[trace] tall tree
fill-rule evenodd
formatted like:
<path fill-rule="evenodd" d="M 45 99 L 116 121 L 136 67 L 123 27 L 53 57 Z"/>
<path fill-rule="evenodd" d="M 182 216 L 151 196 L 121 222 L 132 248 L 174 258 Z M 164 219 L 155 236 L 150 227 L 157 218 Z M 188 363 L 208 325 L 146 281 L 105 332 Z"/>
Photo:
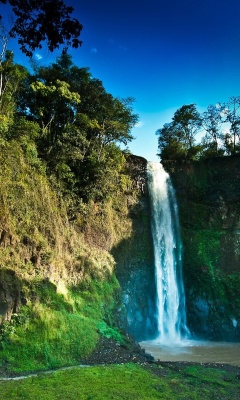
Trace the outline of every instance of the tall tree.
<path fill-rule="evenodd" d="M 176 126 L 180 133 L 184 142 L 187 148 L 191 149 L 194 144 L 196 134 L 200 131 L 202 124 L 201 116 L 197 110 L 195 104 L 188 105 L 184 105 L 174 113 L 173 122 Z"/>
<path fill-rule="evenodd" d="M 80 98 L 79 94 L 70 90 L 68 83 L 57 79 L 53 84 L 47 85 L 40 81 L 33 82 L 31 85 L 32 92 L 31 101 L 28 106 L 29 110 L 28 112 L 33 118 L 41 126 L 43 137 L 47 137 L 48 146 L 53 146 L 63 131 L 67 123 L 72 122 L 76 113 L 76 105 L 80 102 Z"/>
<path fill-rule="evenodd" d="M 132 98 L 122 99 L 116 98 L 106 91 L 101 81 L 93 77 L 87 68 L 80 68 L 73 64 L 71 57 L 67 54 L 62 54 L 51 66 L 35 68 L 35 74 L 29 77 L 28 81 L 19 101 L 19 112 L 32 121 L 36 122 L 42 127 L 42 133 L 38 141 L 39 152 L 46 161 L 50 171 L 55 172 L 62 181 L 67 189 L 75 193 L 78 198 L 90 199 L 88 197 L 103 198 L 110 189 L 116 176 L 114 170 L 118 164 L 121 169 L 122 161 L 122 152 L 119 148 L 119 144 L 127 145 L 132 139 L 131 130 L 138 120 L 138 116 L 132 110 Z"/>
<path fill-rule="evenodd" d="M 134 100 L 132 98 L 122 99 L 117 98 L 106 92 L 101 81 L 97 79 L 91 79 L 90 81 L 82 84 L 81 91 L 81 102 L 78 107 L 79 112 L 86 114 L 94 123 L 93 129 L 89 131 L 89 135 L 98 139 L 100 146 L 104 146 L 112 142 L 126 144 L 133 139 L 131 134 L 131 130 L 138 120 L 138 116 L 132 112 L 132 104 Z"/>
<path fill-rule="evenodd" d="M 208 110 L 204 112 L 202 116 L 202 123 L 203 127 L 206 132 L 207 135 L 216 143 L 219 138 L 221 133 L 221 129 L 222 121 L 221 114 L 222 108 L 218 105 L 209 105 L 207 109 Z"/>
<path fill-rule="evenodd" d="M 52 52 L 61 45 L 64 45 L 64 52 L 66 52 L 69 47 L 78 48 L 83 42 L 79 39 L 83 26 L 77 19 L 71 17 L 74 8 L 66 5 L 64 1 L 60 0 L 0 0 L 0 3 L 10 5 L 16 18 L 14 23 L 9 32 L 9 36 L 13 38 L 17 38 L 22 52 L 31 57 L 36 49 L 42 48 L 42 43 L 46 42 L 48 49 Z"/>
<path fill-rule="evenodd" d="M 240 97 L 233 97 L 235 96 L 231 97 L 227 103 L 222 103 L 222 112 L 224 116 L 225 114 L 225 122 L 231 125 L 229 130 L 230 135 L 226 134 L 225 140 L 225 144 L 227 144 L 227 147 L 229 151 L 233 154 L 235 154 L 239 146 L 240 136 Z"/>
<path fill-rule="evenodd" d="M 4 60 L 0 60 L 0 131 L 2 134 L 6 131 L 13 121 L 14 114 L 17 106 L 17 101 L 18 93 L 21 89 L 24 83 L 24 81 L 28 73 L 27 69 L 20 65 L 14 63 L 13 58 L 13 53 L 10 51 L 6 51 Z"/>
<path fill-rule="evenodd" d="M 166 123 L 162 128 L 157 130 L 156 134 L 159 136 L 158 141 L 158 145 L 159 155 L 162 161 L 167 160 L 178 160 L 186 158 L 186 150 L 181 137 L 178 130 L 173 122 L 169 123 Z"/>
<path fill-rule="evenodd" d="M 219 103 L 216 105 L 209 105 L 206 111 L 202 115 L 202 126 L 206 133 L 202 139 L 203 149 L 204 147 L 203 154 L 205 156 L 210 157 L 214 156 L 223 155 L 224 150 L 219 147 L 221 142 L 222 136 L 222 127 L 223 123 L 222 114 L 222 108 Z"/>
<path fill-rule="evenodd" d="M 63 55 L 57 59 L 57 62 L 47 67 L 43 67 L 37 68 L 34 76 L 30 77 L 29 84 L 29 89 L 22 93 L 21 107 L 23 111 L 28 109 L 31 111 L 33 118 L 38 120 L 42 119 L 43 127 L 49 125 L 49 121 L 52 120 L 52 108 L 59 110 L 63 102 L 58 100 L 54 95 L 54 101 L 48 99 L 51 91 L 51 96 L 55 93 L 53 88 L 59 87 L 59 82 L 64 82 L 67 86 L 70 93 L 80 96 L 81 101 L 75 101 L 75 105 L 69 103 L 67 110 L 74 118 L 65 121 L 76 124 L 79 129 L 83 123 L 83 130 L 87 133 L 88 139 L 94 141 L 100 153 L 102 147 L 112 143 L 122 143 L 125 145 L 132 140 L 131 130 L 138 120 L 138 116 L 132 112 L 132 98 L 122 99 L 116 98 L 106 91 L 101 81 L 92 77 L 87 68 L 80 68 L 72 64 L 71 56 L 67 55 Z M 54 113 L 58 119 L 62 120 L 67 111 Z M 66 96 L 69 96 L 66 91 L 60 93 L 65 96 L 64 104 L 66 104 Z M 86 121 L 88 121 L 88 129 L 86 129 Z M 63 122 L 60 127 L 64 127 Z M 54 107 L 50 106 L 54 103 Z"/>
<path fill-rule="evenodd" d="M 179 109 L 175 113 L 172 119 L 172 122 L 164 125 L 162 129 L 157 130 L 156 134 L 159 135 L 158 146 L 160 152 L 159 154 L 162 159 L 173 159 L 194 158 L 199 150 L 199 147 L 194 146 L 195 142 L 195 138 L 196 134 L 200 131 L 202 124 L 202 120 L 200 115 L 196 108 L 195 104 L 191 104 L 189 105 L 184 105 Z"/>

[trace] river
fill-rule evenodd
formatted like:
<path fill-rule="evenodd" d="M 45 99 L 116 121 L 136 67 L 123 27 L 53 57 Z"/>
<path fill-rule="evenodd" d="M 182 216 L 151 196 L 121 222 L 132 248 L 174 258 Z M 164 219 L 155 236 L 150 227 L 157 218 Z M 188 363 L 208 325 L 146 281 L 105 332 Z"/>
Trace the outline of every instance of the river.
<path fill-rule="evenodd" d="M 162 345 L 158 342 L 153 340 L 154 341 L 148 341 L 140 342 L 141 347 L 145 349 L 147 353 L 151 354 L 155 360 L 166 361 L 181 361 L 186 362 L 209 363 L 229 364 L 240 367 L 240 343 L 218 342 L 187 340 L 183 340 L 180 344 L 166 345 Z"/>

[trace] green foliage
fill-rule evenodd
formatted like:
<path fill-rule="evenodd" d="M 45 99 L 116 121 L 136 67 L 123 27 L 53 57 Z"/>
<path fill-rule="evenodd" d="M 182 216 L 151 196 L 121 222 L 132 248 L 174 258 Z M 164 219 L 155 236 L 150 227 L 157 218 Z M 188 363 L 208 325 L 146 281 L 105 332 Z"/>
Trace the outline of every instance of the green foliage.
<path fill-rule="evenodd" d="M 76 365 L 80 359 L 86 357 L 95 347 L 99 336 L 97 332 L 105 336 L 113 338 L 123 343 L 122 336 L 114 326 L 114 311 L 116 307 L 114 297 L 114 293 L 118 285 L 113 277 L 108 280 L 82 282 L 82 286 L 66 289 L 64 295 L 57 292 L 55 285 L 46 280 L 32 282 L 31 286 L 24 289 L 28 300 L 28 305 L 12 318 L 11 322 L 6 322 L 2 325 L 0 337 L 0 354 L 3 361 L 8 364 L 8 369 L 12 371 L 24 370 L 29 371 L 40 369 L 54 368 L 66 365 Z"/>
<path fill-rule="evenodd" d="M 204 265 L 208 265 L 210 269 L 210 270 L 213 274 L 213 266 L 218 264 L 219 251 L 222 232 L 218 232 L 211 230 L 204 230 L 206 231 L 201 230 L 201 232 L 198 232 L 196 236 L 196 242 L 199 244 L 197 253 L 196 253 L 199 257 L 200 262 Z"/>
<path fill-rule="evenodd" d="M 22 89 L 23 82 L 26 77 L 28 73 L 26 68 L 13 62 L 13 53 L 10 51 L 6 51 L 4 59 L 0 59 L 0 123 L 0 137 L 5 138 L 8 134 L 9 128 L 10 130 L 14 121 L 14 116 L 16 109 L 16 105 L 19 93 Z"/>
<path fill-rule="evenodd" d="M 225 121 L 230 124 L 228 139 L 226 142 L 227 147 L 229 152 L 230 150 L 230 154 L 235 154 L 238 150 L 239 152 L 240 129 L 240 96 L 236 97 L 232 96 L 226 104 L 222 104 L 222 111 L 225 116 Z"/>
<path fill-rule="evenodd" d="M 45 169 L 55 183 L 56 187 L 68 200 L 70 216 L 76 218 L 79 202 L 99 201 L 104 202 L 113 196 L 121 183 L 125 161 L 122 151 L 118 148 L 119 143 L 127 144 L 132 138 L 130 131 L 137 121 L 138 117 L 132 111 L 132 98 L 119 99 L 106 92 L 101 81 L 92 77 L 87 68 L 79 68 L 72 64 L 71 57 L 65 54 L 58 58 L 56 62 L 48 67 L 35 68 L 35 73 L 32 77 L 26 70 L 13 63 L 13 54 L 6 53 L 6 60 L 2 62 L 2 73 L 6 82 L 1 98 L 2 110 L 0 114 L 2 134 L 2 145 L 14 139 L 20 143 L 30 165 L 44 173 Z M 12 104 L 5 107 L 4 100 L 9 92 Z"/>
<path fill-rule="evenodd" d="M 57 78 L 54 84 L 47 85 L 39 81 L 33 82 L 30 86 L 33 92 L 31 95 L 31 103 L 29 108 L 33 118 L 38 122 L 42 129 L 42 134 L 46 141 L 49 147 L 56 143 L 58 131 L 57 127 L 62 125 L 64 126 L 68 121 L 72 121 L 75 107 L 80 101 L 80 96 L 78 93 L 70 91 L 70 85 L 66 82 L 58 80 Z"/>
<path fill-rule="evenodd" d="M 4 177 L 0 182 L 0 186 L 2 199 L 2 207 L 0 217 L 1 229 L 6 231 L 8 238 L 6 244 L 10 241 L 19 243 L 12 250 L 16 258 L 16 260 L 20 258 L 30 261 L 32 256 L 43 258 L 52 250 L 47 241 L 56 240 L 55 236 L 57 233 L 57 223 L 61 224 L 61 211 L 57 209 L 59 202 L 55 194 L 51 191 L 49 183 L 47 181 L 46 176 L 42 175 L 44 169 L 36 155 L 34 145 L 30 152 L 28 147 L 30 143 L 27 140 L 27 147 L 26 152 L 28 160 L 24 157 L 24 152 L 20 143 L 14 140 L 2 146 L 0 160 L 1 170 Z M 14 257 L 2 259 L 3 265 L 12 264 Z M 4 247 L 1 247 L 0 253 L 4 253 Z M 50 222 L 49 215 L 54 219 Z M 62 230 L 66 229 L 62 226 Z"/>
<path fill-rule="evenodd" d="M 201 159 L 208 158 L 220 157 L 224 156 L 224 149 L 222 148 L 218 148 L 218 144 L 214 141 L 213 142 L 209 141 L 209 139 L 205 137 L 201 141 L 201 145 L 200 152 L 201 156 L 200 157 Z M 227 151 L 227 146 L 225 146 L 226 148 Z"/>
<path fill-rule="evenodd" d="M 159 155 L 163 161 L 170 160 L 184 160 L 189 159 L 194 160 L 221 157 L 224 155 L 232 155 L 240 152 L 240 113 L 240 96 L 232 97 L 225 103 L 219 103 L 216 105 L 209 105 L 206 111 L 201 114 L 197 111 L 196 106 L 193 104 L 183 106 L 175 112 L 171 123 L 165 123 L 162 128 L 157 130 Z M 195 144 L 195 137 L 197 133 L 202 133 L 201 143 Z"/>
<path fill-rule="evenodd" d="M 56 62 L 47 67 L 36 68 L 33 76 L 28 75 L 24 81 L 24 86 L 19 95 L 17 103 L 19 114 L 24 115 L 25 120 L 34 121 L 38 129 L 38 134 L 35 138 L 35 144 L 39 155 L 46 163 L 48 173 L 56 177 L 58 187 L 64 195 L 69 195 L 72 208 L 75 202 L 75 210 L 69 211 L 76 213 L 80 198 L 85 202 L 91 201 L 103 201 L 114 193 L 118 186 L 121 179 L 121 174 L 125 161 L 123 154 L 119 147 L 120 143 L 127 145 L 133 138 L 130 132 L 139 118 L 132 111 L 132 98 L 122 99 L 114 98 L 111 94 L 107 93 L 101 81 L 92 77 L 88 69 L 75 66 L 72 62 L 71 57 L 65 54 L 58 58 Z M 15 124 L 12 130 L 16 136 L 21 133 Z"/>
<path fill-rule="evenodd" d="M 160 151 L 160 156 L 162 160 L 172 160 L 191 159 L 195 159 L 199 151 L 198 147 L 194 147 L 195 139 L 196 134 L 201 130 L 202 120 L 194 104 L 189 105 L 185 105 L 176 111 L 172 119 L 172 122 L 164 125 L 162 129 L 158 129 L 156 133 L 159 137 L 158 142 L 158 147 Z"/>
<path fill-rule="evenodd" d="M 28 325 L 24 324 L 17 328 L 8 335 L 8 341 L 4 340 L 3 350 L 1 352 L 1 357 L 8 365 L 8 369 L 12 371 L 16 371 L 20 370 L 31 371 L 39 369 L 45 369 L 54 368 L 65 365 L 73 365 L 79 362 L 80 358 L 89 354 L 95 346 L 97 341 L 97 334 L 94 322 L 79 315 L 70 313 L 51 310 L 50 307 L 39 306 L 34 309 L 29 321 Z"/>
<path fill-rule="evenodd" d="M 219 105 L 216 106 L 210 105 L 204 113 L 203 112 L 202 121 L 203 127 L 206 133 L 204 138 L 202 140 L 202 158 L 207 158 L 216 157 L 224 154 L 224 150 L 219 148 L 219 144 L 221 137 L 221 129 L 222 119 L 221 115 L 222 107 Z"/>
<path fill-rule="evenodd" d="M 61 0 L 45 0 L 25 2 L 26 3 L 20 5 L 18 1 L 14 0 L 1 0 L 0 3 L 10 5 L 16 18 L 14 21 L 8 34 L 12 38 L 18 37 L 18 43 L 22 52 L 26 54 L 27 56 L 32 57 L 34 51 L 38 48 L 42 48 L 42 42 L 46 42 L 47 46 L 50 51 L 53 51 L 63 45 L 65 45 L 64 52 L 66 52 L 69 46 L 77 49 L 82 43 L 79 38 L 82 28 L 81 23 L 75 18 L 71 18 L 71 15 L 74 9 L 70 6 L 68 6 Z M 1 21 L 2 16 L 0 16 Z"/>
<path fill-rule="evenodd" d="M 118 321 L 116 308 L 119 303 L 118 291 L 119 285 L 113 274 L 114 259 L 105 251 L 86 244 L 81 234 L 77 234 L 74 228 L 69 224 L 63 202 L 52 189 L 43 171 L 36 163 L 35 154 L 29 154 L 27 146 L 33 142 L 35 124 L 30 123 L 29 137 L 20 134 L 20 130 L 24 132 L 25 120 L 19 120 L 19 126 L 19 141 L 12 140 L 4 143 L 1 148 L 0 159 L 1 171 L 5 178 L 0 180 L 0 188 L 2 201 L 0 211 L 0 228 L 4 235 L 4 241 L 0 247 L 1 276 L 5 289 L 11 293 L 21 292 L 21 297 L 27 305 L 26 318 L 24 318 L 24 307 L 19 304 L 20 308 L 10 322 L 5 322 L 1 329 L 1 357 L 11 370 L 30 370 L 75 364 L 95 347 L 99 334 L 98 325 L 105 326 L 107 333 L 120 340 L 121 336 L 116 328 Z M 82 203 L 83 209 L 87 209 L 86 218 L 92 220 L 92 234 L 96 233 L 96 222 L 90 215 L 91 207 Z M 102 203 L 102 210 L 109 213 L 109 222 L 111 209 L 109 202 L 109 211 Z M 92 211 L 96 204 L 92 203 Z"/>
<path fill-rule="evenodd" d="M 219 272 L 217 267 L 220 253 L 221 240 L 222 232 L 198 228 L 197 230 L 191 230 L 191 238 L 190 242 L 185 241 L 188 237 L 188 233 L 183 230 L 184 248 L 184 252 L 186 252 L 186 275 L 187 285 L 191 286 L 193 281 L 197 280 L 201 284 L 198 289 L 203 292 L 211 291 L 213 290 L 218 279 Z"/>
<path fill-rule="evenodd" d="M 101 321 L 97 326 L 97 328 L 99 332 L 102 336 L 104 336 L 108 338 L 114 339 L 118 342 L 120 343 L 124 343 L 123 337 L 122 336 L 120 332 L 116 329 L 114 329 L 110 327 L 103 321 Z"/>
<path fill-rule="evenodd" d="M 223 283 L 227 298 L 232 307 L 232 314 L 240 314 L 240 274 L 236 273 L 233 273 L 223 278 Z"/>
<path fill-rule="evenodd" d="M 14 325 L 13 322 L 11 323 L 8 321 L 4 321 L 0 327 L 0 349 L 4 348 L 4 347 L 9 341 L 10 337 L 14 334 L 16 330 Z"/>

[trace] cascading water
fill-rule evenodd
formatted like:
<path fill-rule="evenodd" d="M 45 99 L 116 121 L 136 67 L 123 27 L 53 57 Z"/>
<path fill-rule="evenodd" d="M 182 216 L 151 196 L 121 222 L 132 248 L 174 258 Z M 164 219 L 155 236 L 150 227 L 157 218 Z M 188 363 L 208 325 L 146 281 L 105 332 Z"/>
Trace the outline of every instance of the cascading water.
<path fill-rule="evenodd" d="M 182 278 L 181 242 L 180 238 L 177 205 L 173 188 L 169 176 L 160 163 L 149 162 L 147 170 L 149 191 L 152 213 L 152 233 L 154 249 L 155 269 L 157 297 L 157 340 L 163 344 L 177 343 L 187 336 L 188 332 L 186 325 L 185 300 L 184 288 Z"/>

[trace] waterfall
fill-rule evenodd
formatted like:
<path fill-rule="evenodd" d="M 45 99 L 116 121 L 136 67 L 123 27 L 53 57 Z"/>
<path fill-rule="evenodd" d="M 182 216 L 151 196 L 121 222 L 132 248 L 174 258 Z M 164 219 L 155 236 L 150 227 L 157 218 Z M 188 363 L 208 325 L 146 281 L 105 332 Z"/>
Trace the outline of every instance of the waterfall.
<path fill-rule="evenodd" d="M 178 210 L 174 191 L 169 176 L 160 163 L 149 162 L 147 170 L 150 201 L 152 213 L 151 218 L 151 224 L 154 250 L 155 270 L 157 298 L 157 340 L 163 344 L 176 343 L 187 336 L 188 331 L 186 325 L 185 302 L 185 297 L 182 276 L 182 248 L 178 217 Z"/>

